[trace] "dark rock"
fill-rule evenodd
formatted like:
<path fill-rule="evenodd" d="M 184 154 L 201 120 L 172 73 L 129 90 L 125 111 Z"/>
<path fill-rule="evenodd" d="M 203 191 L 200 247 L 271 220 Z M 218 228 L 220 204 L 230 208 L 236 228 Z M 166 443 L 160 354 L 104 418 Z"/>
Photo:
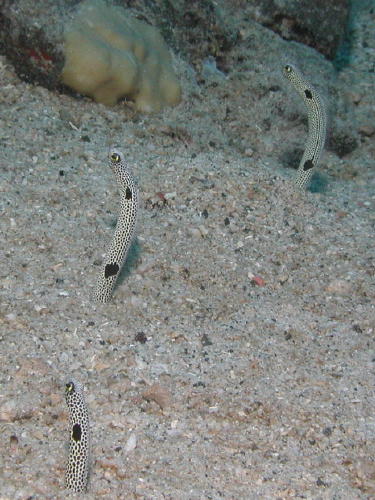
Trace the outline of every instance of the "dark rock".
<path fill-rule="evenodd" d="M 138 332 L 135 336 L 135 341 L 140 342 L 138 343 L 145 344 L 147 341 L 147 337 L 144 332 Z"/>
<path fill-rule="evenodd" d="M 358 142 L 357 138 L 353 134 L 353 132 L 347 132 L 343 130 L 335 130 L 331 132 L 326 145 L 327 149 L 334 152 L 341 158 L 349 154 L 355 150 L 358 146 Z"/>
<path fill-rule="evenodd" d="M 195 65 L 208 56 L 213 56 L 217 61 L 219 69 L 225 62 L 225 55 L 232 48 L 239 38 L 239 33 L 232 20 L 232 16 L 228 14 L 226 1 L 222 3 L 209 0 L 176 0 L 172 2 L 166 0 L 161 2 L 163 7 L 160 9 L 160 2 L 155 1 L 155 15 L 159 14 L 159 24 L 162 25 L 165 18 L 164 27 L 166 39 L 170 39 L 170 44 L 189 59 Z"/>
<path fill-rule="evenodd" d="M 334 58 L 344 36 L 349 13 L 349 0 L 343 0 L 245 0 L 241 0 L 240 5 L 252 19 L 271 29 L 287 40 L 293 40 L 311 46 L 326 56 L 330 61 Z"/>
<path fill-rule="evenodd" d="M 63 48 L 63 26 L 70 7 L 79 1 L 51 0 L 20 0 L 16 2 L 12 0 L 2 0 L 0 10 L 0 50 L 13 65 L 18 76 L 25 81 L 38 84 L 50 89 L 60 86 L 59 78 L 64 63 Z"/>

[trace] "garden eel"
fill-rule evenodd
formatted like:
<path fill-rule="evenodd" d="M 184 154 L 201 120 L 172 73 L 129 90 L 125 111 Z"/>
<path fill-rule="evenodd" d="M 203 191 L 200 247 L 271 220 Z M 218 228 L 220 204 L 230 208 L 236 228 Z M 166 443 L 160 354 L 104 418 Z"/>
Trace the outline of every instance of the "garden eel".
<path fill-rule="evenodd" d="M 98 279 L 94 296 L 96 301 L 104 303 L 108 302 L 111 298 L 113 290 L 130 246 L 135 228 L 138 209 L 138 191 L 132 174 L 128 166 L 125 161 L 122 153 L 116 149 L 110 148 L 109 155 L 110 166 L 114 174 L 120 190 L 120 211 L 114 235 L 107 253 L 105 262 Z"/>
<path fill-rule="evenodd" d="M 291 83 L 302 98 L 307 108 L 308 118 L 308 136 L 302 158 L 299 165 L 295 182 L 299 188 L 304 189 L 310 180 L 313 172 L 320 158 L 324 145 L 326 133 L 326 111 L 322 100 L 317 92 L 304 78 L 297 68 L 289 64 L 283 67 L 283 72 L 286 77 Z"/>
<path fill-rule="evenodd" d="M 66 487 L 75 492 L 82 492 L 86 491 L 88 478 L 89 462 L 89 453 L 90 439 L 89 420 L 87 408 L 83 394 L 83 388 L 82 384 L 72 378 L 66 385 L 65 392 L 66 400 L 69 410 L 69 427 L 70 435 L 69 454 L 66 472 Z"/>

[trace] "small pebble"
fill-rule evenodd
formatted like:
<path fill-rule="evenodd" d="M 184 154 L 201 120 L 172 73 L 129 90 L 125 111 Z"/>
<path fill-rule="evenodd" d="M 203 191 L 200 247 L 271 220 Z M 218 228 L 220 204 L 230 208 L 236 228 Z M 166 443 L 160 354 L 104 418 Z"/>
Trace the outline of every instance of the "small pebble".
<path fill-rule="evenodd" d="M 3 403 L 0 407 L 0 422 L 12 422 L 16 420 L 17 414 L 17 406 L 15 401 L 13 400 L 8 400 Z"/>
<path fill-rule="evenodd" d="M 352 284 L 349 282 L 341 279 L 337 279 L 332 281 L 327 285 L 327 286 L 325 290 L 329 293 L 331 293 L 337 295 L 348 295 L 350 292 L 352 288 Z"/>
<path fill-rule="evenodd" d="M 163 409 L 170 405 L 171 400 L 171 396 L 169 390 L 157 383 L 153 383 L 147 390 L 143 392 L 142 397 L 148 401 L 153 401 L 159 405 L 161 409 Z"/>
<path fill-rule="evenodd" d="M 165 193 L 164 196 L 165 199 L 168 200 L 176 198 L 177 194 L 176 192 L 168 192 L 170 193 Z"/>
<path fill-rule="evenodd" d="M 265 280 L 261 277 L 257 275 L 255 275 L 250 272 L 248 273 L 248 277 L 251 281 L 251 282 L 259 286 L 265 286 Z"/>
<path fill-rule="evenodd" d="M 129 437 L 126 443 L 125 448 L 125 452 L 128 453 L 132 451 L 136 448 L 137 444 L 137 441 L 136 436 L 133 432 Z"/>
<path fill-rule="evenodd" d="M 135 341 L 140 342 L 138 343 L 145 344 L 147 341 L 147 336 L 143 333 L 145 332 L 138 332 L 135 336 Z"/>
<path fill-rule="evenodd" d="M 198 227 L 202 237 L 203 237 L 207 236 L 209 232 L 207 228 L 205 226 L 201 225 L 198 226 L 200 227 Z"/>

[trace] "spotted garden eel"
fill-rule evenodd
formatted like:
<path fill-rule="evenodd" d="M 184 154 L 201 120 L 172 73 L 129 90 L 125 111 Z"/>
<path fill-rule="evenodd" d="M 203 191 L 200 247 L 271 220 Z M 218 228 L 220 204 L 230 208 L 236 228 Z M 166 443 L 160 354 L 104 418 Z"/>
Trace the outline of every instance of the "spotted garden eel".
<path fill-rule="evenodd" d="M 289 64 L 283 67 L 283 72 L 286 77 L 291 83 L 302 98 L 307 108 L 308 118 L 308 136 L 302 158 L 299 165 L 295 182 L 299 188 L 304 189 L 310 180 L 313 172 L 320 158 L 324 145 L 326 134 L 326 111 L 322 99 L 314 88 L 304 78 L 297 68 Z"/>
<path fill-rule="evenodd" d="M 114 235 L 108 250 L 105 262 L 98 279 L 94 296 L 95 300 L 99 302 L 106 303 L 111 299 L 114 287 L 124 262 L 132 240 L 136 223 L 138 208 L 138 191 L 132 174 L 130 169 L 126 163 L 123 155 L 118 149 L 110 148 L 109 155 L 110 166 L 115 176 L 120 192 L 120 211 Z"/>
<path fill-rule="evenodd" d="M 66 385 L 65 392 L 66 400 L 69 411 L 69 427 L 70 435 L 69 454 L 66 473 L 66 487 L 75 492 L 82 492 L 86 491 L 87 487 L 89 464 L 89 452 L 90 440 L 89 419 L 86 405 L 83 394 L 83 386 L 78 381 L 71 379 Z"/>

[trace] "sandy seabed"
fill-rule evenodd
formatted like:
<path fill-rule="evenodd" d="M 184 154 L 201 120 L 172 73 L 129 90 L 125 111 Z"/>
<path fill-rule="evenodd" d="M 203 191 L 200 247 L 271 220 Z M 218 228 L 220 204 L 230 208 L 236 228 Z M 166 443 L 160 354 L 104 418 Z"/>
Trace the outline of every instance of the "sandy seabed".
<path fill-rule="evenodd" d="M 84 383 L 92 430 L 92 464 L 87 498 L 172 499 L 241 499 L 266 498 L 375 499 L 374 336 L 375 323 L 374 244 L 375 207 L 374 138 L 372 127 L 363 125 L 357 148 L 343 157 L 326 150 L 316 177 L 317 190 L 298 193 L 291 182 L 296 172 L 282 164 L 292 148 L 302 151 L 306 133 L 305 109 L 281 78 L 278 69 L 234 63 L 239 53 L 246 62 L 251 56 L 245 45 L 234 50 L 233 71 L 226 75 L 213 71 L 201 81 L 185 61 L 174 61 L 184 89 L 183 103 L 158 115 L 137 115 L 126 102 L 108 109 L 85 98 L 77 99 L 20 82 L 5 59 L 1 59 L 1 249 L 0 272 L 1 294 L 0 499 L 65 498 L 64 481 L 68 441 L 64 383 L 70 375 Z M 110 143 L 121 147 L 138 181 L 141 199 L 137 235 L 112 302 L 101 306 L 90 299 L 116 221 L 119 197 L 106 157 Z M 338 88 L 352 103 L 353 124 L 374 113 L 374 105 L 375 21 L 365 8 L 357 14 L 353 58 L 337 79 Z M 282 42 L 274 34 L 271 39 L 293 53 L 305 52 L 312 62 L 322 60 L 313 50 Z"/>

